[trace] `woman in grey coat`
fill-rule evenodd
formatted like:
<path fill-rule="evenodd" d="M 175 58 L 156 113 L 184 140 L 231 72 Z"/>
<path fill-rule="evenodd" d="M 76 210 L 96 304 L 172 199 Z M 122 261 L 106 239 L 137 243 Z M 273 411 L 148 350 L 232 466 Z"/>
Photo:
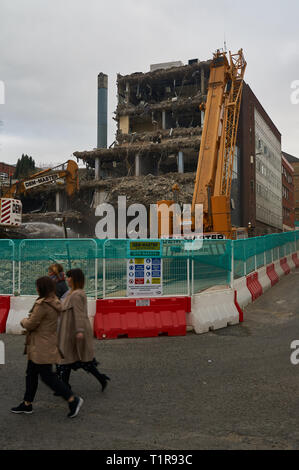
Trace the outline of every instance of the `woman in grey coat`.
<path fill-rule="evenodd" d="M 58 334 L 58 338 L 59 348 L 63 355 L 63 359 L 57 367 L 57 374 L 68 386 L 71 370 L 76 370 L 80 368 L 91 374 L 101 383 L 102 391 L 104 391 L 110 378 L 104 374 L 101 374 L 97 368 L 98 363 L 95 358 L 93 343 L 94 341 L 92 328 L 88 317 L 87 298 L 83 289 L 85 280 L 84 275 L 81 269 L 73 269 L 67 272 L 67 280 L 70 290 L 62 304 L 62 311 Z"/>

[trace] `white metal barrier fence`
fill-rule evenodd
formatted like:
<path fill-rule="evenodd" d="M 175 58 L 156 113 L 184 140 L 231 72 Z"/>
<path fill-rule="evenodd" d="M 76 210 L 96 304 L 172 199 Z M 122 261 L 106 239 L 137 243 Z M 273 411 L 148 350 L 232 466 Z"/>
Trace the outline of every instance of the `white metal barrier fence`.
<path fill-rule="evenodd" d="M 35 282 L 38 277 L 47 275 L 49 265 L 55 262 L 62 264 L 66 273 L 70 268 L 81 268 L 85 275 L 86 280 L 85 289 L 89 298 L 112 298 L 127 297 L 128 279 L 128 260 L 131 256 L 127 246 L 132 240 L 59 239 L 28 240 L 0 240 L 0 295 L 36 295 Z M 162 244 L 158 255 L 161 259 L 162 279 L 162 292 L 164 296 L 193 295 L 216 285 L 233 285 L 234 280 L 247 275 L 261 267 L 268 265 L 299 250 L 299 230 L 286 234 L 280 234 L 252 239 L 232 241 L 228 240 L 205 241 L 201 247 L 192 249 L 184 241 L 160 240 L 134 241 L 139 243 Z M 136 257 L 141 257 L 143 252 L 137 252 Z"/>

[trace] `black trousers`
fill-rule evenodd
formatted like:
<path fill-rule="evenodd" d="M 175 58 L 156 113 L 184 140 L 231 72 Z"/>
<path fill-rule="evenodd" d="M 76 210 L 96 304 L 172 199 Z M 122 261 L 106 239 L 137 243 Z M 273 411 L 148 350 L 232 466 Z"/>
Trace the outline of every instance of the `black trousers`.
<path fill-rule="evenodd" d="M 78 362 L 71 364 L 56 365 L 56 369 L 57 375 L 60 379 L 62 381 L 69 386 L 69 382 L 71 370 L 75 370 L 82 369 L 91 374 L 102 384 L 106 381 L 106 376 L 100 372 L 97 368 L 98 363 L 95 358 L 94 360 L 86 363 L 82 362 Z"/>
<path fill-rule="evenodd" d="M 66 384 L 62 382 L 52 370 L 52 364 L 37 364 L 29 360 L 27 365 L 26 376 L 26 389 L 24 397 L 24 401 L 33 402 L 38 388 L 38 376 L 40 376 L 43 382 L 55 392 L 59 393 L 65 400 L 69 400 L 69 399 L 73 394 L 72 390 Z"/>

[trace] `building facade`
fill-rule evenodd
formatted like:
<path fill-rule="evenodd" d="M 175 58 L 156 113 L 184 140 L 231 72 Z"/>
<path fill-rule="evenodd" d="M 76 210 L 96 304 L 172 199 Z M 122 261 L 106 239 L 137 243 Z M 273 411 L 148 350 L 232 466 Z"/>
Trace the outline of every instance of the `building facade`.
<path fill-rule="evenodd" d="M 285 152 L 283 152 L 283 156 L 286 161 L 290 164 L 294 171 L 293 174 L 294 196 L 294 200 L 295 222 L 299 223 L 299 159 L 294 156 L 289 154 Z"/>
<path fill-rule="evenodd" d="M 2 162 L 0 162 L 0 179 L 2 180 L 6 180 L 13 176 L 13 175 L 15 171 L 15 166 L 10 165 Z"/>
<path fill-rule="evenodd" d="M 281 162 L 281 134 L 247 83 L 244 85 L 238 136 L 238 141 L 240 149 L 241 173 L 241 199 L 242 225 L 252 227 L 251 232 L 252 236 L 260 236 L 268 233 L 279 232 L 283 230 L 282 213 L 282 185 Z"/>
<path fill-rule="evenodd" d="M 293 230 L 295 227 L 295 210 L 294 187 L 294 169 L 284 156 L 282 154 L 282 190 L 283 212 L 283 230 L 286 231 Z"/>

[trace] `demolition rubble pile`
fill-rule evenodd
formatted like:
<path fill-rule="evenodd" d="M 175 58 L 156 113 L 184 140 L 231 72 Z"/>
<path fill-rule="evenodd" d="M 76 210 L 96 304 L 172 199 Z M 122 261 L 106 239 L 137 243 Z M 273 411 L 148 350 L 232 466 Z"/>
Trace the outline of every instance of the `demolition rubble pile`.
<path fill-rule="evenodd" d="M 172 173 L 162 176 L 155 176 L 150 174 L 145 176 L 136 177 L 110 178 L 103 180 L 85 183 L 84 187 L 91 187 L 105 193 L 105 202 L 117 207 L 118 196 L 126 196 L 127 200 L 127 204 L 142 204 L 147 207 L 161 200 L 174 200 L 176 197 L 172 189 L 175 184 L 179 185 L 180 190 L 177 194 L 179 203 L 191 203 L 193 194 L 195 174 L 191 173 L 180 174 L 176 173 Z"/>

